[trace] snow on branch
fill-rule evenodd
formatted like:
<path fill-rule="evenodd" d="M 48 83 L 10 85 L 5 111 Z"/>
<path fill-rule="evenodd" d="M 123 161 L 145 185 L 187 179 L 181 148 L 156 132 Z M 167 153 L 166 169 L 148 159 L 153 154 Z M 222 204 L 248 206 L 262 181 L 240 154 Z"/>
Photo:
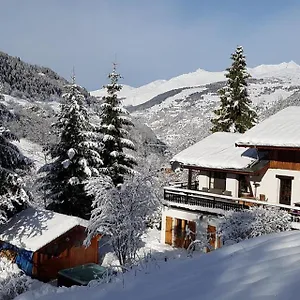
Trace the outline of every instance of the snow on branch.
<path fill-rule="evenodd" d="M 134 144 L 131 140 L 124 138 L 119 139 L 121 140 L 121 142 L 122 146 L 123 146 L 129 149 L 135 149 L 135 145 Z"/>
<path fill-rule="evenodd" d="M 87 246 L 94 235 L 103 234 L 110 236 L 110 242 L 115 253 L 118 258 L 120 265 L 125 265 L 132 262 L 135 259 L 138 248 L 140 247 L 141 237 L 146 228 L 146 222 L 147 216 L 151 215 L 157 208 L 157 203 L 148 184 L 143 180 L 138 177 L 132 178 L 117 188 L 109 177 L 103 176 L 91 178 L 86 185 L 86 189 L 89 195 L 93 195 L 95 199 L 93 203 L 93 209 L 88 228 L 88 235 L 85 242 Z"/>
<path fill-rule="evenodd" d="M 253 207 L 247 210 L 239 211 L 230 211 L 226 213 L 221 222 L 219 231 L 222 237 L 225 244 L 237 243 L 243 240 L 267 234 L 291 230 L 291 224 L 290 215 L 287 211 L 276 208 L 268 207 L 269 208 L 257 207 Z"/>

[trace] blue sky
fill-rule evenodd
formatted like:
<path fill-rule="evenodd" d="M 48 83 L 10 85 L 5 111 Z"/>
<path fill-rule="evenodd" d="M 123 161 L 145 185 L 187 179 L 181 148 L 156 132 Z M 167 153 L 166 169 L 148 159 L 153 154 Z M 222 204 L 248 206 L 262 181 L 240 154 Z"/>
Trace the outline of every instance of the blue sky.
<path fill-rule="evenodd" d="M 73 66 L 75 66 L 78 83 L 91 90 L 99 89 L 107 82 L 106 75 L 111 69 L 111 64 L 116 58 L 125 84 L 139 86 L 157 79 L 166 79 L 201 68 L 213 71 L 222 70 L 229 66 L 231 54 L 237 45 L 243 45 L 247 56 L 248 66 L 252 67 L 261 64 L 273 64 L 293 60 L 300 64 L 300 40 L 299 36 L 300 22 L 300 0 L 280 0 L 50 0 L 0 0 L 0 50 L 19 57 L 25 61 L 50 67 L 66 78 L 70 76 Z"/>

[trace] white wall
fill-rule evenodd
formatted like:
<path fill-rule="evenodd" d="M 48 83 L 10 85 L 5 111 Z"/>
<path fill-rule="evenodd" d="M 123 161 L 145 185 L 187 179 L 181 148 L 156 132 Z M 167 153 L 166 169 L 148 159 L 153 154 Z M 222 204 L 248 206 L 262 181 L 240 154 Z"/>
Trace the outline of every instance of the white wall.
<path fill-rule="evenodd" d="M 259 184 L 257 190 L 256 197 L 259 198 L 259 194 L 265 194 L 267 201 L 271 203 L 279 204 L 280 179 L 276 178 L 276 175 L 287 176 L 291 176 L 295 178 L 292 181 L 292 186 L 291 205 L 296 202 L 300 202 L 300 172 L 292 170 L 272 169 L 268 169 L 262 178 L 258 177 L 250 177 L 250 181 L 252 185 L 253 193 L 255 193 L 255 188 L 254 184 L 255 182 Z"/>
<path fill-rule="evenodd" d="M 276 178 L 276 175 L 287 176 L 291 176 L 295 178 L 292 181 L 292 187 L 291 204 L 296 202 L 300 202 L 300 171 L 289 170 L 275 169 L 268 169 L 264 175 L 260 176 L 250 176 L 250 180 L 252 188 L 254 195 L 258 200 L 260 194 L 264 194 L 268 202 L 271 203 L 279 204 L 279 199 L 280 179 Z M 226 184 L 226 190 L 231 191 L 233 197 L 238 197 L 238 174 L 227 173 Z M 198 176 L 200 190 L 204 187 L 209 187 L 209 171 L 202 171 Z M 255 188 L 254 182 L 260 184 Z"/>
<path fill-rule="evenodd" d="M 226 189 L 227 191 L 231 191 L 233 197 L 238 197 L 238 175 L 236 174 L 227 173 L 226 182 Z"/>
<path fill-rule="evenodd" d="M 209 186 L 209 172 L 207 171 L 201 171 L 199 175 L 197 176 L 198 178 L 199 186 L 199 190 L 201 190 L 204 186 L 204 188 L 208 188 Z"/>

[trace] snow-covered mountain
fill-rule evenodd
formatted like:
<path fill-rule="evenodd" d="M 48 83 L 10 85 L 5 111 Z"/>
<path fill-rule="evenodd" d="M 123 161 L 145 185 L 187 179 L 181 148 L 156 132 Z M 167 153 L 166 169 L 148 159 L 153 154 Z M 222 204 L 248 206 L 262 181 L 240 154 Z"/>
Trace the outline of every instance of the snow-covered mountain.
<path fill-rule="evenodd" d="M 211 72 L 199 69 L 197 71 L 179 76 L 168 80 L 158 80 L 143 86 L 136 88 L 125 86 L 120 95 L 123 99 L 123 103 L 140 121 L 145 123 L 165 142 L 171 146 L 174 150 L 181 149 L 209 134 L 210 123 L 209 120 L 212 116 L 212 112 L 219 104 L 218 89 L 224 86 L 225 82 L 225 71 L 219 72 Z M 288 63 L 283 63 L 276 65 L 261 65 L 254 68 L 247 69 L 253 78 L 249 82 L 249 92 L 251 99 L 258 110 L 260 114 L 286 100 L 300 90 L 300 66 L 292 61 Z M 94 96 L 99 97 L 105 95 L 105 90 L 101 89 L 90 93 Z"/>

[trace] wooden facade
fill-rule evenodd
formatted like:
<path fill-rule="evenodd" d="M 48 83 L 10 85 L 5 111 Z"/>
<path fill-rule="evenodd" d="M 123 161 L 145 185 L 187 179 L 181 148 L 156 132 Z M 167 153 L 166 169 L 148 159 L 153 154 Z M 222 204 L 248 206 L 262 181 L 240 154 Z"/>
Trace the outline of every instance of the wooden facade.
<path fill-rule="evenodd" d="M 300 171 L 300 153 L 299 149 L 293 149 L 295 150 L 287 149 L 281 149 L 271 148 L 268 150 L 268 154 L 270 162 L 269 168 L 273 169 L 277 169 L 290 170 Z"/>
<path fill-rule="evenodd" d="M 48 281 L 57 278 L 58 271 L 65 269 L 88 263 L 98 263 L 98 241 L 100 236 L 97 236 L 92 239 L 90 246 L 86 247 L 82 244 L 86 236 L 86 229 L 83 227 L 78 225 L 35 252 L 33 256 L 33 277 L 43 281 Z"/>

